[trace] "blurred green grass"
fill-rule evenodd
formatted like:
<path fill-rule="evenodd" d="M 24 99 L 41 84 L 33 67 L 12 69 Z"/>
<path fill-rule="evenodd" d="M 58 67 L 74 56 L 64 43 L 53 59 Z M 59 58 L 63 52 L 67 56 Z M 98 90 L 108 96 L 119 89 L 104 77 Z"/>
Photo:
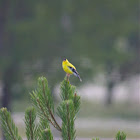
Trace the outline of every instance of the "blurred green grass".
<path fill-rule="evenodd" d="M 79 129 L 76 130 L 77 136 L 77 137 L 86 138 L 98 137 L 103 138 L 113 138 L 115 137 L 117 132 L 119 131 L 117 130 L 112 130 L 114 129 L 110 130 L 105 130 L 93 129 L 95 130 L 91 129 L 85 130 L 79 128 Z M 127 134 L 127 138 L 139 138 L 140 136 L 140 134 L 130 131 L 126 131 L 128 132 L 124 132 Z M 22 125 L 18 126 L 17 125 L 19 132 L 20 136 L 25 137 L 25 130 L 24 126 L 20 126 Z M 2 137 L 1 130 L 0 132 L 0 138 Z"/>
<path fill-rule="evenodd" d="M 130 121 L 133 120 L 140 121 L 140 109 L 139 111 L 140 105 L 136 104 L 127 103 L 123 103 L 113 104 L 109 106 L 104 105 L 103 103 L 101 104 L 93 102 L 85 101 L 87 100 L 82 100 L 81 103 L 81 108 L 79 113 L 78 114 L 77 118 L 84 118 L 88 119 L 89 118 L 98 118 L 103 119 L 107 118 L 110 119 L 115 118 L 119 118 Z M 78 137 L 87 138 L 98 137 L 111 138 L 115 137 L 116 134 L 118 130 L 114 129 L 110 130 L 111 129 L 106 129 L 92 128 L 87 130 L 79 127 L 78 129 L 77 127 L 77 135 Z M 26 108 L 30 106 L 31 104 L 31 103 L 30 99 L 26 99 L 26 98 L 22 100 L 14 100 L 12 104 L 12 110 L 14 113 L 19 112 L 24 112 Z M 139 138 L 140 136 L 137 132 L 128 130 L 126 131 L 127 135 L 127 138 Z M 25 130 L 24 126 L 18 125 L 20 135 L 24 137 L 25 137 Z M 58 103 L 54 106 L 57 107 L 59 103 Z M 1 136 L 1 131 L 0 133 L 0 138 Z"/>
<path fill-rule="evenodd" d="M 124 103 L 116 103 L 109 105 L 105 105 L 103 102 L 102 104 L 88 101 L 84 100 L 82 101 L 81 102 L 81 107 L 80 111 L 78 115 L 78 117 L 85 117 L 83 118 L 89 117 L 93 117 L 97 118 L 95 117 L 106 118 L 120 118 L 125 119 L 140 120 L 140 104 Z"/>
<path fill-rule="evenodd" d="M 81 130 L 83 129 L 79 129 L 75 132 L 77 132 L 77 136 L 79 137 L 86 138 L 98 137 L 103 138 L 115 138 L 116 135 L 119 130 L 112 130 L 114 129 L 107 131 L 109 130 L 100 130 L 96 129 L 92 130 L 93 129 L 89 129 L 86 131 Z M 127 134 L 127 138 L 139 138 L 140 136 L 140 134 L 137 133 L 137 134 L 133 131 L 134 132 L 130 131 L 126 131 L 128 132 L 124 132 Z"/>
<path fill-rule="evenodd" d="M 78 118 L 88 118 L 86 117 L 95 118 L 99 117 L 102 118 L 118 118 L 130 120 L 140 120 L 140 104 L 122 103 L 120 103 L 108 105 L 92 102 L 90 102 L 86 100 L 82 100 L 81 102 L 81 106 L 80 110 L 78 114 Z M 12 111 L 15 112 L 24 112 L 27 107 L 31 106 L 31 101 L 28 99 L 24 99 L 22 100 L 17 100 L 13 101 L 12 106 Z M 56 109 L 57 107 L 59 103 L 58 102 L 55 106 Z"/>

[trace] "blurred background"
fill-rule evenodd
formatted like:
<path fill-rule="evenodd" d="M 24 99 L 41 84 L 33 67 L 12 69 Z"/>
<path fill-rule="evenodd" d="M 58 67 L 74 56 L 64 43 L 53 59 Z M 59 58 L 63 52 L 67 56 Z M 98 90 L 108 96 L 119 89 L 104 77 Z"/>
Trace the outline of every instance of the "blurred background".
<path fill-rule="evenodd" d="M 122 130 L 127 133 L 127 138 L 140 138 L 140 53 L 140 30 L 139 26 L 140 22 L 140 18 L 139 14 L 140 10 L 140 4 L 138 0 L 119 0 L 115 1 L 111 0 L 93 0 L 82 0 L 78 1 L 72 0 L 58 0 L 60 1 L 44 0 L 39 1 L 37 0 L 0 0 L 0 107 L 6 107 L 12 112 L 14 120 L 18 127 L 21 135 L 25 137 L 24 122 L 23 123 L 25 107 L 31 106 L 29 92 L 36 88 L 37 84 L 37 78 L 40 76 L 45 76 L 48 80 L 49 85 L 52 91 L 56 105 L 56 108 L 60 100 L 59 94 L 60 94 L 59 88 L 60 82 L 64 79 L 65 74 L 61 67 L 62 59 L 67 58 L 71 63 L 75 65 L 83 80 L 82 84 L 76 77 L 72 76 L 70 78 L 71 84 L 77 85 L 77 91 L 81 96 L 81 108 L 76 121 L 77 136 L 81 138 L 88 138 L 97 137 L 110 138 L 114 137 L 118 130 Z M 60 135 L 54 131 L 55 137 Z M 0 138 L 2 137 L 2 133 L 0 131 Z"/>

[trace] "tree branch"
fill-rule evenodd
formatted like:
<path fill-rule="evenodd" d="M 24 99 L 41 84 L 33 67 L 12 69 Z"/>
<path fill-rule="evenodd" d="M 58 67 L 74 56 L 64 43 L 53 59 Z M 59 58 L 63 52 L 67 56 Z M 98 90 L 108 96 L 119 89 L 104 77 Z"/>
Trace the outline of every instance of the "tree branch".
<path fill-rule="evenodd" d="M 52 112 L 48 103 L 48 101 L 46 97 L 45 90 L 44 80 L 43 82 L 42 80 L 43 88 L 43 92 L 45 99 L 47 107 L 52 119 L 53 120 L 55 124 L 58 128 L 59 131 L 62 131 L 61 127 L 60 127 L 55 118 Z"/>
<path fill-rule="evenodd" d="M 48 120 L 48 122 L 49 120 L 51 124 L 59 131 L 61 131 L 52 121 L 46 113 L 45 113 L 43 108 L 40 103 L 39 99 L 37 99 L 37 101 L 41 110 L 44 115 Z"/>
<path fill-rule="evenodd" d="M 29 124 L 30 122 L 30 126 L 31 136 L 31 140 L 33 140 L 33 133 L 32 126 L 31 122 L 32 124 L 32 119 L 31 115 L 32 115 L 30 111 L 30 117 L 29 115 L 30 120 Z"/>
<path fill-rule="evenodd" d="M 50 109 L 49 107 L 48 109 L 50 114 L 53 120 L 57 127 L 58 127 L 59 131 L 62 131 L 61 127 L 59 125 L 54 117 L 54 115 L 53 115 L 51 110 Z"/>
<path fill-rule="evenodd" d="M 70 131 L 70 120 L 69 116 L 70 118 L 69 113 L 69 104 L 67 102 L 67 123 L 68 135 L 68 139 L 71 140 Z"/>
<path fill-rule="evenodd" d="M 16 138 L 15 138 L 11 128 L 7 117 L 4 111 L 5 121 L 6 119 L 7 126 L 9 129 L 11 135 L 14 140 L 16 140 Z"/>

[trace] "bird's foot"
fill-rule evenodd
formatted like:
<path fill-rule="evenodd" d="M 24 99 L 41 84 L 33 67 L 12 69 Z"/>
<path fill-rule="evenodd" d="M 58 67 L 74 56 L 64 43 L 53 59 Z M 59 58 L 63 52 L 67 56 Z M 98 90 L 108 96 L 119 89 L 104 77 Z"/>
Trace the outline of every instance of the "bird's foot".
<path fill-rule="evenodd" d="M 70 74 L 67 73 L 66 75 L 67 79 L 68 82 L 69 80 Z"/>

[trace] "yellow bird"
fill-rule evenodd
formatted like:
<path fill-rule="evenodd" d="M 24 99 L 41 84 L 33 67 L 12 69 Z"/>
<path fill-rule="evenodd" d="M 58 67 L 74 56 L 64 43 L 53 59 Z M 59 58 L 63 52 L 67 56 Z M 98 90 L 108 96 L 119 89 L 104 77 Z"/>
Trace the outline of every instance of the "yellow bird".
<path fill-rule="evenodd" d="M 67 73 L 67 77 L 70 77 L 71 74 L 73 74 L 77 77 L 78 77 L 81 82 L 83 80 L 81 79 L 79 74 L 76 70 L 75 66 L 72 65 L 67 59 L 63 59 L 62 63 L 62 67 L 65 72 Z"/>

